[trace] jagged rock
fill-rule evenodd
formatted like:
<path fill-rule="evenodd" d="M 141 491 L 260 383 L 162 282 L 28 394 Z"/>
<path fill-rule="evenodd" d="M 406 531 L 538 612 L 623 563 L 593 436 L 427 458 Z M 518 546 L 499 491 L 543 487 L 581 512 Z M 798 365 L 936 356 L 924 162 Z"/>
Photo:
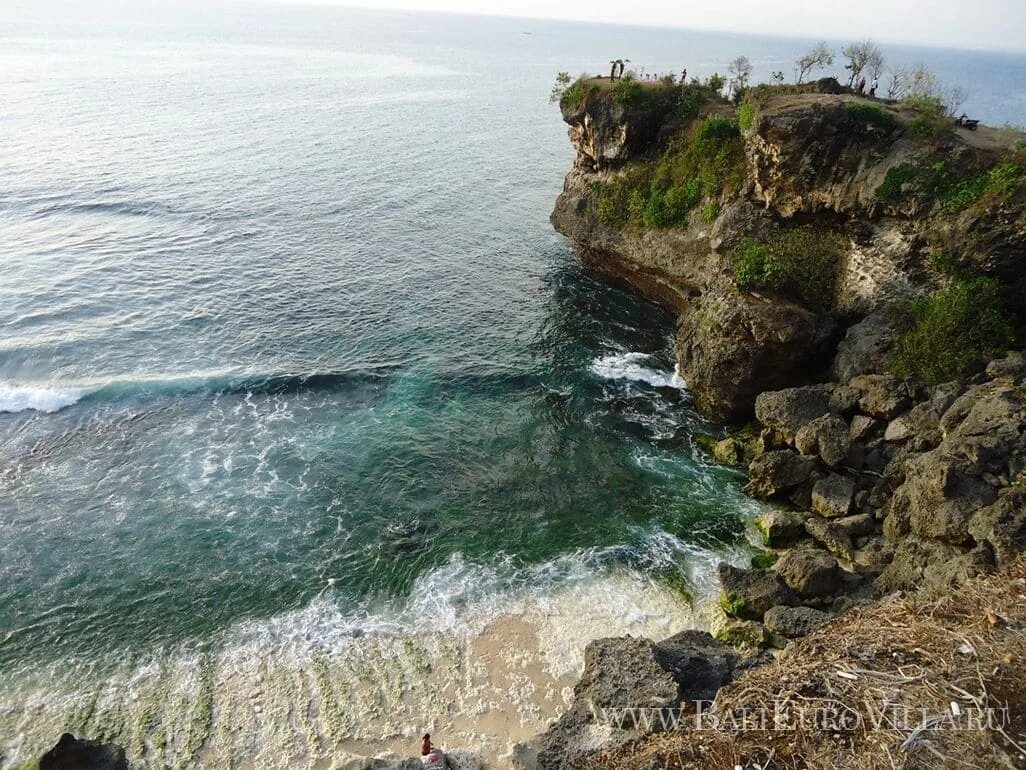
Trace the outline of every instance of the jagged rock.
<path fill-rule="evenodd" d="M 655 657 L 660 666 L 670 673 L 679 685 L 679 701 L 712 700 L 719 689 L 730 681 L 740 657 L 734 650 L 719 642 L 705 631 L 687 630 L 656 644 L 654 651 Z"/>
<path fill-rule="evenodd" d="M 1009 563 L 1026 551 L 1026 482 L 1017 486 L 1004 489 L 996 502 L 975 512 L 969 522 L 969 532 L 977 543 L 986 543 L 992 549 L 997 565 L 1003 565 Z"/>
<path fill-rule="evenodd" d="M 825 385 L 809 386 L 764 392 L 758 395 L 755 402 L 755 413 L 757 420 L 765 426 L 774 430 L 786 441 L 792 441 L 803 426 L 818 418 L 828 414 L 832 411 L 832 389 Z"/>
<path fill-rule="evenodd" d="M 801 456 L 790 450 L 775 450 L 764 454 L 754 460 L 749 467 L 749 482 L 744 490 L 755 497 L 768 498 L 785 493 L 808 481 L 816 467 L 815 458 Z"/>
<path fill-rule="evenodd" d="M 41 757 L 38 764 L 39 770 L 128 770 L 129 766 L 123 749 L 117 746 L 94 741 L 77 739 L 71 733 L 64 733 L 56 745 Z"/>
<path fill-rule="evenodd" d="M 559 770 L 569 763 L 601 750 L 638 737 L 643 733 L 635 725 L 630 728 L 596 721 L 594 709 L 615 708 L 628 706 L 658 709 L 672 709 L 679 704 L 679 687 L 673 676 L 657 662 L 654 643 L 649 640 L 625 637 L 594 640 L 586 646 L 584 673 L 574 689 L 574 704 L 537 741 L 536 763 L 539 770 Z"/>
<path fill-rule="evenodd" d="M 1006 379 L 1013 385 L 1020 385 L 1026 378 L 1026 354 L 1018 351 L 1010 351 L 1005 358 L 992 360 L 986 367 L 986 374 L 993 379 Z"/>
<path fill-rule="evenodd" d="M 849 385 L 860 391 L 859 408 L 865 413 L 876 418 L 889 421 L 895 418 L 909 407 L 910 402 L 904 382 L 891 375 L 875 374 L 877 375 L 861 375 L 850 380 Z"/>
<path fill-rule="evenodd" d="M 835 467 L 846 459 L 851 447 L 851 438 L 848 424 L 836 414 L 826 414 L 811 421 L 799 429 L 795 436 L 794 445 L 802 455 L 813 455 L 818 453 L 825 464 L 830 467 Z"/>
<path fill-rule="evenodd" d="M 739 421 L 749 416 L 756 397 L 762 390 L 786 387 L 800 381 L 807 361 L 815 355 L 821 344 L 815 317 L 805 309 L 789 303 L 771 301 L 724 287 L 691 300 L 684 306 L 679 320 L 676 350 L 681 373 L 693 391 L 698 405 L 711 416 L 728 421 Z"/>
<path fill-rule="evenodd" d="M 892 442 L 898 442 L 905 441 L 914 436 L 916 432 L 908 416 L 903 415 L 890 422 L 885 429 L 884 437 L 885 441 Z"/>
<path fill-rule="evenodd" d="M 893 353 L 895 340 L 900 333 L 902 324 L 901 315 L 888 308 L 870 314 L 860 322 L 850 327 L 839 346 L 831 368 L 833 376 L 840 381 L 847 381 L 859 375 L 884 372 Z"/>
<path fill-rule="evenodd" d="M 636 107 L 626 104 L 621 100 L 605 96 L 600 92 L 585 98 L 578 104 L 562 110 L 564 120 L 569 126 L 570 141 L 576 152 L 575 166 L 591 170 L 604 168 L 624 162 L 644 151 L 656 137 L 666 116 L 675 104 L 673 93 L 668 88 L 664 99 L 648 99 Z"/>
<path fill-rule="evenodd" d="M 574 701 L 568 710 L 545 733 L 528 743 L 514 747 L 514 764 L 541 770 L 560 770 L 597 752 L 665 728 L 657 714 L 676 709 L 683 700 L 708 700 L 742 668 L 744 663 L 735 651 L 702 631 L 685 631 L 659 643 L 630 637 L 599 639 L 586 647 L 584 673 L 574 689 Z M 649 722 L 602 719 L 602 709 L 624 707 L 648 709 Z"/>
<path fill-rule="evenodd" d="M 875 581 L 877 588 L 885 593 L 900 590 L 914 590 L 924 586 L 945 589 L 990 569 L 993 564 L 990 548 L 978 547 L 970 551 L 938 541 L 925 539 L 910 535 L 897 541 L 892 558 Z"/>
<path fill-rule="evenodd" d="M 812 488 L 812 506 L 814 511 L 827 518 L 835 518 L 847 516 L 851 510 L 855 489 L 855 484 L 850 478 L 836 474 L 831 474 L 826 477 L 816 481 Z"/>
<path fill-rule="evenodd" d="M 744 619 L 759 620 L 770 607 L 780 604 L 786 605 L 795 603 L 795 598 L 790 589 L 776 572 L 767 570 L 737 568 L 722 562 L 717 569 L 722 590 L 721 605 L 725 611 L 736 617 Z"/>
<path fill-rule="evenodd" d="M 334 758 L 330 770 L 416 770 L 421 769 L 425 766 L 420 759 L 414 757 L 403 759 L 396 758 L 392 753 L 371 757 L 348 753 L 341 753 Z M 445 751 L 445 755 L 450 767 L 471 770 L 475 770 L 481 766 L 480 758 L 473 754 L 474 760 L 468 762 L 463 752 L 453 752 Z"/>
<path fill-rule="evenodd" d="M 713 445 L 712 453 L 714 458 L 719 462 L 725 465 L 740 465 L 744 457 L 744 450 L 740 441 L 733 437 L 728 437 Z"/>
<path fill-rule="evenodd" d="M 872 514 L 864 513 L 837 519 L 832 522 L 839 532 L 844 532 L 848 537 L 852 539 L 864 537 L 875 532 L 877 527 L 877 520 Z"/>
<path fill-rule="evenodd" d="M 756 520 L 755 525 L 762 535 L 764 545 L 775 548 L 788 545 L 805 536 L 805 520 L 807 516 L 797 512 L 781 509 L 773 509 L 763 514 Z"/>
<path fill-rule="evenodd" d="M 853 442 L 860 442 L 865 441 L 871 437 L 878 429 L 881 424 L 880 422 L 866 415 L 856 415 L 851 419 L 850 430 L 850 437 Z"/>
<path fill-rule="evenodd" d="M 820 549 L 797 549 L 788 552 L 774 565 L 774 569 L 788 586 L 800 597 L 814 598 L 834 595 L 844 586 L 844 574 L 834 557 Z"/>
<path fill-rule="evenodd" d="M 854 551 L 851 537 L 845 529 L 832 521 L 817 517 L 806 520 L 806 529 L 809 535 L 826 548 L 830 553 L 839 558 L 849 560 L 853 559 Z"/>
<path fill-rule="evenodd" d="M 789 639 L 793 639 L 805 636 L 832 618 L 830 614 L 813 608 L 805 607 L 796 607 L 778 606 L 772 608 L 765 614 L 764 623 L 769 631 Z"/>

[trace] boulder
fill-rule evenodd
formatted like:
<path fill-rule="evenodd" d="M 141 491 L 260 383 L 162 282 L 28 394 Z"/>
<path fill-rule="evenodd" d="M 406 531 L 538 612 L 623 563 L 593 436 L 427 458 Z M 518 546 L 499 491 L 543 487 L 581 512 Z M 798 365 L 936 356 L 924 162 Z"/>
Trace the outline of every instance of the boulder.
<path fill-rule="evenodd" d="M 885 309 L 870 314 L 860 322 L 850 327 L 839 345 L 831 368 L 834 378 L 841 381 L 847 381 L 859 375 L 884 372 L 893 353 L 895 340 L 900 333 L 901 323 L 900 313 Z"/>
<path fill-rule="evenodd" d="M 760 531 L 764 546 L 776 548 L 788 545 L 805 536 L 805 520 L 808 516 L 798 512 L 781 509 L 773 509 L 761 515 L 755 522 L 755 527 Z"/>
<path fill-rule="evenodd" d="M 869 439 L 879 428 L 880 422 L 866 415 L 856 415 L 851 419 L 850 430 L 850 437 L 852 441 L 859 442 L 863 442 Z"/>
<path fill-rule="evenodd" d="M 850 561 L 854 555 L 854 549 L 851 537 L 845 528 L 832 521 L 817 517 L 812 517 L 806 521 L 806 532 L 836 557 Z"/>
<path fill-rule="evenodd" d="M 586 646 L 584 673 L 575 687 L 573 704 L 535 743 L 536 752 L 535 762 L 539 770 L 559 770 L 594 753 L 640 737 L 646 731 L 636 724 L 624 725 L 596 719 L 603 709 L 629 706 L 653 709 L 675 709 L 679 703 L 679 685 L 672 675 L 657 662 L 655 643 L 646 639 L 625 637 L 594 640 Z M 651 728 L 658 729 L 660 720 L 654 719 Z"/>
<path fill-rule="evenodd" d="M 687 630 L 656 644 L 654 650 L 655 657 L 660 666 L 672 675 L 679 687 L 678 696 L 680 701 L 712 700 L 720 688 L 731 680 L 739 658 L 735 650 L 719 642 L 705 631 Z"/>
<path fill-rule="evenodd" d="M 770 632 L 789 639 L 793 639 L 805 636 L 813 630 L 831 619 L 831 614 L 813 608 L 805 607 L 799 607 L 778 606 L 772 608 L 765 614 L 764 621 L 765 626 Z"/>
<path fill-rule="evenodd" d="M 685 631 L 659 643 L 632 637 L 599 639 L 586 647 L 584 673 L 574 689 L 574 700 L 571 706 L 545 733 L 529 742 L 515 747 L 511 758 L 514 765 L 542 770 L 560 770 L 593 754 L 665 728 L 658 715 L 662 712 L 675 711 L 684 700 L 711 700 L 721 686 L 729 682 L 742 663 L 737 652 L 702 631 Z M 604 708 L 616 709 L 629 706 L 645 709 L 650 721 L 617 721 L 614 714 L 603 714 Z"/>
<path fill-rule="evenodd" d="M 785 441 L 792 441 L 800 429 L 810 422 L 831 412 L 831 403 L 832 389 L 826 385 L 813 385 L 775 391 L 763 392 L 755 399 L 755 413 L 757 420 L 765 426 L 772 429 Z"/>
<path fill-rule="evenodd" d="M 986 367 L 986 374 L 993 379 L 1006 379 L 1013 385 L 1018 385 L 1026 381 L 1026 354 L 1020 351 L 1010 351 L 1005 358 L 992 360 Z"/>
<path fill-rule="evenodd" d="M 1026 483 L 1018 486 L 1004 489 L 994 503 L 978 510 L 971 517 L 969 523 L 969 532 L 977 543 L 985 543 L 992 549 L 996 564 L 1002 566 L 1011 562 L 1026 551 Z"/>
<path fill-rule="evenodd" d="M 123 749 L 117 746 L 94 741 L 77 739 L 71 733 L 63 733 L 57 744 L 41 757 L 38 764 L 39 770 L 128 770 L 129 766 Z"/>
<path fill-rule="evenodd" d="M 901 590 L 914 590 L 925 587 L 947 590 L 969 578 L 981 574 L 991 568 L 993 563 L 989 547 L 976 547 L 970 551 L 938 541 L 920 538 L 911 534 L 896 542 L 892 558 L 875 581 L 876 588 L 885 593 Z"/>
<path fill-rule="evenodd" d="M 754 460 L 749 467 L 749 481 L 745 489 L 747 493 L 755 497 L 768 498 L 785 493 L 808 481 L 816 467 L 815 458 L 801 456 L 791 450 L 784 449 L 767 452 Z"/>
<path fill-rule="evenodd" d="M 844 419 L 835 414 L 826 414 L 811 421 L 799 429 L 795 436 L 794 443 L 799 452 L 804 455 L 812 455 L 819 454 L 824 463 L 830 467 L 836 466 L 845 460 L 851 447 L 850 429 Z"/>
<path fill-rule="evenodd" d="M 797 549 L 788 552 L 774 565 L 774 569 L 788 586 L 800 597 L 811 598 L 830 596 L 839 592 L 844 587 L 844 573 L 833 556 L 819 549 Z"/>
<path fill-rule="evenodd" d="M 859 407 L 862 412 L 876 418 L 889 421 L 896 417 L 908 408 L 911 402 L 906 388 L 903 382 L 892 375 L 877 374 L 859 375 L 850 380 L 849 385 L 860 392 Z"/>
<path fill-rule="evenodd" d="M 763 391 L 795 385 L 803 379 L 809 360 L 816 355 L 822 344 L 816 318 L 807 310 L 795 304 L 762 298 L 726 287 L 719 287 L 716 291 L 705 293 L 685 303 L 679 320 L 676 349 L 681 374 L 695 395 L 696 403 L 703 412 L 719 420 L 739 422 L 750 416 L 757 395 Z"/>
<path fill-rule="evenodd" d="M 721 605 L 727 613 L 741 619 L 759 620 L 771 606 L 795 604 L 795 597 L 787 585 L 776 572 L 762 569 L 743 569 L 722 562 L 717 569 L 722 590 Z"/>
<path fill-rule="evenodd" d="M 812 506 L 814 511 L 822 516 L 829 518 L 836 518 L 846 516 L 850 513 L 855 491 L 855 484 L 850 478 L 833 473 L 816 481 L 812 488 Z"/>

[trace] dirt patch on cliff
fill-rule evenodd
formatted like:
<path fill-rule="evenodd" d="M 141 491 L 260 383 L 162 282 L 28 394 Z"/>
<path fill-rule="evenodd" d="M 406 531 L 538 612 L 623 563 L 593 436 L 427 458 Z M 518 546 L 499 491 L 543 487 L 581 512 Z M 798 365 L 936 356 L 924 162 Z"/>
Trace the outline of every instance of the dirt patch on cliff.
<path fill-rule="evenodd" d="M 1026 768 L 1026 575 L 1026 559 L 1000 574 L 970 582 L 956 592 L 939 597 L 894 598 L 844 615 L 790 647 L 778 662 L 749 672 L 719 692 L 712 710 L 702 718 L 684 717 L 681 727 L 587 759 L 587 767 L 632 770 L 659 768 L 849 768 L 931 768 L 935 767 Z"/>

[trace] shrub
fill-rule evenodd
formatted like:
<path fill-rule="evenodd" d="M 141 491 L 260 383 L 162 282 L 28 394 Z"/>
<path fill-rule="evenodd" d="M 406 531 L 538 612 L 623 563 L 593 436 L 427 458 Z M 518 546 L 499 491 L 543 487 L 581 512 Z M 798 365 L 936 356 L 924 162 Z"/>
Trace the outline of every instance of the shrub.
<path fill-rule="evenodd" d="M 981 361 L 1006 350 L 1013 340 L 1012 327 L 1002 309 L 997 284 L 991 279 L 983 277 L 957 279 L 950 285 L 915 303 L 911 309 L 913 327 L 899 337 L 891 367 L 896 374 L 903 376 L 916 375 L 929 385 L 938 384 L 968 374 Z"/>
<path fill-rule="evenodd" d="M 912 95 L 902 100 L 901 104 L 913 112 L 914 117 L 908 128 L 909 135 L 922 141 L 931 142 L 935 141 L 951 130 L 951 122 L 946 113 L 945 108 L 938 97 L 930 96 Z"/>
<path fill-rule="evenodd" d="M 752 100 L 746 100 L 738 107 L 738 125 L 740 130 L 744 132 L 748 131 L 754 124 L 758 113 L 758 106 Z"/>
<path fill-rule="evenodd" d="M 710 201 L 701 209 L 701 219 L 704 224 L 712 224 L 718 218 L 720 211 L 720 204 L 716 201 Z"/>
<path fill-rule="evenodd" d="M 748 237 L 735 248 L 735 284 L 743 290 L 757 288 L 772 290 L 788 296 L 815 310 L 827 310 L 833 306 L 836 298 L 840 261 L 845 249 L 844 239 L 838 232 L 806 226 L 780 231 L 765 243 Z"/>
<path fill-rule="evenodd" d="M 711 117 L 695 123 L 672 139 L 662 157 L 656 161 L 635 166 L 606 185 L 596 185 L 597 215 L 603 222 L 618 227 L 671 227 L 685 224 L 690 211 L 705 198 L 736 190 L 743 184 L 745 172 L 745 158 L 736 120 L 720 117 Z"/>
<path fill-rule="evenodd" d="M 886 129 L 893 127 L 896 122 L 894 115 L 889 111 L 883 109 L 876 105 L 860 102 L 850 102 L 845 105 L 846 112 L 853 121 L 866 123 L 873 126 Z"/>
<path fill-rule="evenodd" d="M 1014 194 L 1026 177 L 1026 166 L 1013 162 L 1006 162 L 998 165 L 988 171 L 953 185 L 941 198 L 944 212 L 949 213 L 961 210 L 986 197 L 991 197 L 997 200 L 1006 200 Z"/>

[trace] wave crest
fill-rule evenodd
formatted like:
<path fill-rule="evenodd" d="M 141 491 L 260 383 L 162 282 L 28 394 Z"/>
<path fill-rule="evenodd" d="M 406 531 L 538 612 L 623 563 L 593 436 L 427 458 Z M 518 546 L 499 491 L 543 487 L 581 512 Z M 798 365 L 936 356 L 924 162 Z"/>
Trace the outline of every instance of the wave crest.
<path fill-rule="evenodd" d="M 21 386 L 4 383 L 0 383 L 0 413 L 16 413 L 31 410 L 47 413 L 56 412 L 79 401 L 86 391 L 80 388 L 28 385 Z"/>

